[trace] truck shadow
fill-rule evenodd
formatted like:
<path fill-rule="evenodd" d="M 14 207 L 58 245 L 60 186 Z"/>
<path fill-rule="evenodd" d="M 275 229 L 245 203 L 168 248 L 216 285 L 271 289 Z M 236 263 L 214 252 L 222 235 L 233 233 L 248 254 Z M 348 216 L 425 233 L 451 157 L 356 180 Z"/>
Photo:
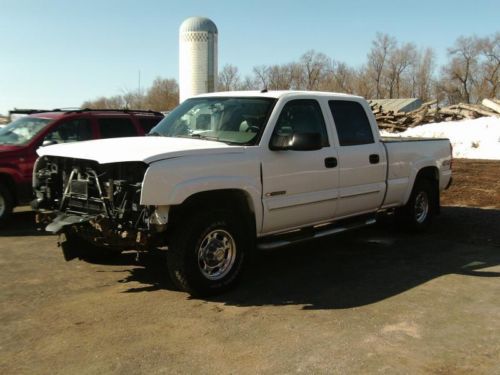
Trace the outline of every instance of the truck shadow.
<path fill-rule="evenodd" d="M 438 277 L 449 274 L 458 274 L 483 277 L 500 277 L 500 273 L 482 269 L 500 265 L 500 210 L 488 210 L 458 207 L 445 207 L 441 216 L 435 220 L 429 232 L 419 235 L 397 232 L 387 223 L 335 237 L 275 251 L 257 253 L 237 288 L 225 294 L 208 300 L 233 306 L 300 305 L 304 309 L 340 309 L 357 307 L 377 302 L 404 292 Z M 145 285 L 126 292 L 139 292 L 163 289 L 173 290 L 172 282 L 168 279 L 164 252 L 148 254 L 121 282 L 139 282 Z"/>

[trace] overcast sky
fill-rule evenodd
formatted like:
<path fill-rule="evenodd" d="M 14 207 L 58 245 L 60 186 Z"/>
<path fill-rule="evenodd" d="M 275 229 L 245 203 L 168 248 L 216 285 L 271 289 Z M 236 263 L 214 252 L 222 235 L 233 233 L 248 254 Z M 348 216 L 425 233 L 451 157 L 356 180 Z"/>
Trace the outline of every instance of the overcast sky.
<path fill-rule="evenodd" d="M 140 70 L 142 87 L 148 87 L 156 76 L 178 79 L 178 33 L 180 24 L 189 16 L 204 16 L 213 20 L 219 29 L 219 68 L 228 63 L 237 65 L 242 76 L 249 74 L 255 65 L 285 63 L 298 60 L 305 51 L 313 49 L 352 66 L 359 66 L 365 62 L 366 56 L 377 31 L 390 34 L 402 42 L 414 42 L 419 48 L 432 47 L 436 50 L 439 64 L 445 62 L 446 51 L 460 35 L 486 36 L 500 30 L 500 0 L 449 1 L 445 0 L 394 1 L 334 0 L 287 1 L 279 0 L 214 0 L 210 1 L 192 0 L 171 1 L 163 0 L 63 0 L 0 0 L 0 113 L 5 114 L 12 108 L 51 108 L 80 106 L 83 101 L 101 96 L 110 96 L 137 89 Z"/>

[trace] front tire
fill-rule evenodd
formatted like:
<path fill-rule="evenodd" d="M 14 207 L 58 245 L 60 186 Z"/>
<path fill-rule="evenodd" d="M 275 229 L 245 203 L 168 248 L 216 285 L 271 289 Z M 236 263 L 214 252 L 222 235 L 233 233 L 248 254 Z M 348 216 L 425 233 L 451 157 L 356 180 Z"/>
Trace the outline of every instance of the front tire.
<path fill-rule="evenodd" d="M 245 256 L 249 249 L 250 243 L 246 229 L 234 215 L 227 211 L 214 211 L 200 214 L 193 214 L 186 218 L 176 225 L 167 254 L 168 268 L 171 279 L 178 288 L 198 297 L 219 294 L 231 288 L 237 281 L 240 276 Z"/>
<path fill-rule="evenodd" d="M 12 194 L 8 188 L 4 185 L 0 184 L 0 227 L 3 227 L 7 222 L 12 214 L 14 206 L 14 200 Z"/>

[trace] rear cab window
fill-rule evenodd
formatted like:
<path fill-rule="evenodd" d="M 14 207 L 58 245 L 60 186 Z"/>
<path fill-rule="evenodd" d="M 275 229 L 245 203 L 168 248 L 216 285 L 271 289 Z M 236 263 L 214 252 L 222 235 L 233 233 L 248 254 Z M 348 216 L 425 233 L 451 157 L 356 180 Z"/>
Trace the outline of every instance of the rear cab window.
<path fill-rule="evenodd" d="M 340 146 L 350 146 L 368 144 L 374 143 L 374 139 L 372 129 L 364 108 L 361 104 L 355 101 L 339 100 L 329 100 L 329 105 L 335 124 Z"/>

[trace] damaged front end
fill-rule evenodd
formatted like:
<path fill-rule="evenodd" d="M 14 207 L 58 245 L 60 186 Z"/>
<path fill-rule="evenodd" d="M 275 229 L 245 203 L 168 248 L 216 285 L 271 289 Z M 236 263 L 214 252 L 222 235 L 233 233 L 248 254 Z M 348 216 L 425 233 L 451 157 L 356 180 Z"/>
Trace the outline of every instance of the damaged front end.
<path fill-rule="evenodd" d="M 153 241 L 154 234 L 165 230 L 165 225 L 152 224 L 151 215 L 155 214 L 154 207 L 140 206 L 141 187 L 148 165 L 141 162 L 127 162 L 107 164 L 100 164 L 94 161 L 57 157 L 43 156 L 36 161 L 33 182 L 36 199 L 31 203 L 37 214 L 37 223 L 47 224 L 46 230 L 55 233 L 75 234 L 79 237 L 96 245 L 122 249 L 148 247 Z"/>

